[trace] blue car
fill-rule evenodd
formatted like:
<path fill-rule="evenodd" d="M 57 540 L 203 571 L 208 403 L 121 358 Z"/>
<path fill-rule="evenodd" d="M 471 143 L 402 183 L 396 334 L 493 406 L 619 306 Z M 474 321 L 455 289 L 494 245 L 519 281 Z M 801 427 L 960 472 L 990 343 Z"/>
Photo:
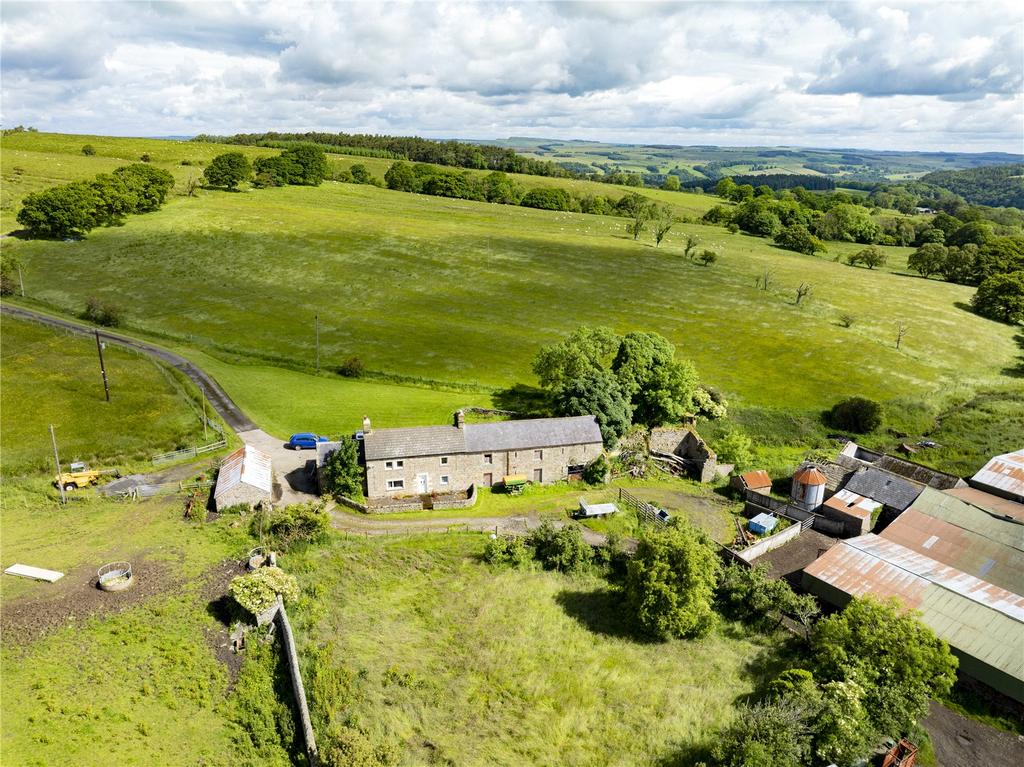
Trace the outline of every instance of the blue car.
<path fill-rule="evenodd" d="M 305 449 L 314 449 L 317 443 L 324 443 L 329 441 L 326 437 L 320 436 L 310 433 L 299 433 L 291 435 L 286 447 L 296 450 Z"/>

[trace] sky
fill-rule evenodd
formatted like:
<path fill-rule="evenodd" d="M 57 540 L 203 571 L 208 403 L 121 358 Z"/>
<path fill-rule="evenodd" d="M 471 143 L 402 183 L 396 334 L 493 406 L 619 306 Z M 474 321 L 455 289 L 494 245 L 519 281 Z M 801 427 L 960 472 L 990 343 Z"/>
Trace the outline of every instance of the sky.
<path fill-rule="evenodd" d="M 5 0 L 0 7 L 0 124 L 74 133 L 150 136 L 317 130 L 485 139 L 523 136 L 633 143 L 812 146 L 912 150 L 1024 152 L 1024 2 L 762 2 L 502 3 L 102 2 L 22 3 Z"/>

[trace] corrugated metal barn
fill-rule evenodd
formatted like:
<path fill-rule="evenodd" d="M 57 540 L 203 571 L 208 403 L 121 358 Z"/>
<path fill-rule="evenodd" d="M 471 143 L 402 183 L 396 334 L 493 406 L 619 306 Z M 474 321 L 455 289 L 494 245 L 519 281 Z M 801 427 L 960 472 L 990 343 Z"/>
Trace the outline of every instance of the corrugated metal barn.
<path fill-rule="evenodd" d="M 905 606 L 921 611 L 921 620 L 947 642 L 960 660 L 960 670 L 1020 702 L 1024 699 L 1024 597 L 957 569 L 896 542 L 871 534 L 840 542 L 804 570 L 803 587 L 831 604 L 843 606 L 854 596 L 897 597 Z"/>
<path fill-rule="evenodd" d="M 221 464 L 214 494 L 214 499 L 217 510 L 231 506 L 242 504 L 253 506 L 263 501 L 271 502 L 273 489 L 272 464 L 270 455 L 250 445 L 246 445 L 227 456 Z"/>

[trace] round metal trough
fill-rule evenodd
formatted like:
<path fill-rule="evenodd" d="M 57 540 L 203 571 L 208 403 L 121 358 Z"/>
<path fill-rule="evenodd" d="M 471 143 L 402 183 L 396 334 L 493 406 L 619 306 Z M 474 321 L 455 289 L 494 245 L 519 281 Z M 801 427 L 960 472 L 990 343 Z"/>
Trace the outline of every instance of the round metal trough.
<path fill-rule="evenodd" d="M 101 590 L 112 592 L 123 591 L 131 587 L 134 581 L 132 566 L 130 562 L 112 562 L 102 566 L 98 571 L 98 585 Z"/>

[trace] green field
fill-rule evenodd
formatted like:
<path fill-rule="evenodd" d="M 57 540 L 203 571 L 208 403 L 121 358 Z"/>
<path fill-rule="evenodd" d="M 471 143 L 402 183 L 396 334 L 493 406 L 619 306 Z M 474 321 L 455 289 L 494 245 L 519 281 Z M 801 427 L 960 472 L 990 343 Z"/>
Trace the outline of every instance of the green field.
<path fill-rule="evenodd" d="M 491 569 L 478 560 L 486 537 L 478 534 L 440 535 L 383 541 L 347 540 L 310 557 L 302 581 L 317 584 L 320 604 L 329 606 L 309 621 L 299 618 L 299 634 L 306 645 L 331 641 L 336 645 L 338 662 L 358 677 L 356 699 L 345 714 L 402 743 L 406 764 L 576 765 L 657 763 L 699 740 L 731 717 L 733 701 L 755 689 L 754 658 L 767 656 L 777 641 L 730 627 L 699 642 L 644 643 L 631 638 L 616 602 L 601 579 L 589 575 L 577 578 L 535 570 Z"/>
<path fill-rule="evenodd" d="M 93 296 L 122 305 L 130 327 L 229 362 L 311 369 L 315 358 L 313 317 L 320 315 L 322 365 L 328 371 L 355 354 L 374 375 L 359 382 L 248 367 L 219 367 L 225 385 L 257 422 L 282 435 L 295 428 L 314 428 L 333 433 L 348 430 L 366 413 L 388 425 L 444 422 L 455 405 L 486 402 L 488 391 L 534 380 L 529 366 L 538 349 L 582 323 L 610 325 L 618 331 L 655 330 L 676 343 L 678 356 L 693 359 L 704 382 L 725 392 L 737 417 L 779 423 L 792 418 L 818 422 L 818 414 L 841 397 L 860 394 L 887 402 L 895 416 L 924 402 L 936 415 L 984 390 L 1024 390 L 1007 372 L 1020 356 L 1013 328 L 980 318 L 966 309 L 973 289 L 906 274 L 907 248 L 887 248 L 889 264 L 873 271 L 836 262 L 859 245 L 830 243 L 827 257 L 810 257 L 778 249 L 765 240 L 693 224 L 677 225 L 661 248 L 626 237 L 621 219 L 452 200 L 329 182 L 318 188 L 296 187 L 172 198 L 164 209 L 70 242 L 10 240 L 4 244 L 23 259 L 29 301 L 74 314 Z M 97 141 L 98 158 L 73 155 L 84 138 L 18 134 L 5 140 L 16 147 L 27 178 L 57 162 L 107 161 L 105 144 Z M 110 138 L 112 149 L 127 157 L 148 147 L 157 159 L 215 151 L 215 145 Z M 718 264 L 705 268 L 681 258 L 682 240 L 689 233 L 720 253 Z M 651 191 L 700 210 L 715 202 L 709 196 Z M 812 286 L 811 298 L 795 306 L 795 288 L 805 281 Z M 435 385 L 439 390 L 385 386 L 389 380 Z M 910 326 L 901 350 L 895 350 L 896 325 Z M 984 459 L 980 445 L 963 449 L 975 465 Z M 767 270 L 773 278 L 767 293 L 754 286 Z M 370 158 L 333 158 L 335 162 L 388 163 Z M 5 150 L 3 164 L 5 179 L 16 160 Z M 790 431 L 791 454 L 805 448 Z M 854 325 L 845 329 L 837 319 L 848 312 Z M 921 418 L 913 433 L 935 426 Z M 11 228 L 10 212 L 5 210 L 2 228 Z M 535 177 L 537 185 L 559 182 Z"/>
<path fill-rule="evenodd" d="M 53 470 L 53 455 L 48 428 L 53 423 L 64 464 L 77 459 L 99 465 L 111 458 L 123 463 L 148 459 L 153 454 L 204 443 L 198 392 L 182 376 L 155 363 L 152 359 L 108 344 L 104 354 L 112 400 L 105 402 L 95 342 L 84 337 L 67 334 L 33 323 L 4 317 L 2 324 L 2 385 L 0 389 L 0 445 L 3 475 L 42 469 Z"/>
<path fill-rule="evenodd" d="M 4 576 L 2 602 L 4 617 L 0 709 L 4 764 L 101 766 L 106 764 L 227 765 L 233 756 L 236 730 L 223 713 L 228 687 L 228 669 L 216 659 L 213 639 L 217 624 L 208 612 L 208 582 L 224 557 L 239 557 L 252 543 L 236 528 L 199 527 L 182 522 L 180 497 L 134 504 L 114 502 L 84 492 L 66 507 L 59 507 L 44 480 L 5 482 L 3 497 L 4 565 L 19 561 L 66 572 L 55 585 Z M 136 586 L 121 595 L 104 595 L 89 584 L 100 564 L 129 559 L 138 573 Z"/>

